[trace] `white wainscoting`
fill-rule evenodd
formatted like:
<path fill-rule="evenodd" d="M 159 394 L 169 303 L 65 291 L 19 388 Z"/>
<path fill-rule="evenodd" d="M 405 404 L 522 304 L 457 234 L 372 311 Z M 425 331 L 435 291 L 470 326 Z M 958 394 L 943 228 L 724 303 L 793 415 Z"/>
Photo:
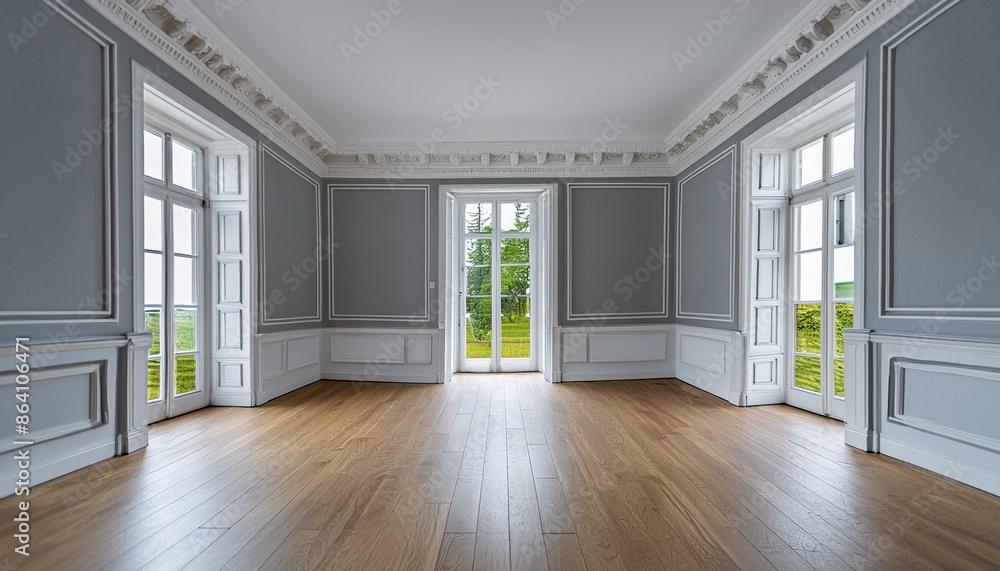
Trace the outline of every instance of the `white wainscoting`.
<path fill-rule="evenodd" d="M 903 460 L 1000 496 L 1000 355 L 1000 341 L 958 340 L 876 333 L 872 335 L 873 375 L 878 385 L 876 405 L 877 447 L 881 453 Z"/>
<path fill-rule="evenodd" d="M 255 388 L 255 405 L 261 405 L 273 399 L 298 389 L 321 379 L 320 349 L 323 332 L 322 328 L 274 333 L 268 333 L 257 336 L 255 353 L 257 361 Z"/>
<path fill-rule="evenodd" d="M 703 328 L 681 325 L 676 325 L 676 378 L 726 400 L 735 405 L 745 405 L 744 381 L 745 353 L 745 336 L 738 332 Z"/>
<path fill-rule="evenodd" d="M 641 326 L 618 326 L 594 328 L 582 327 L 560 327 L 558 335 L 561 357 L 561 367 L 559 378 L 562 382 L 665 378 L 674 377 L 674 324 Z"/>
<path fill-rule="evenodd" d="M 15 435 L 14 412 L 18 361 L 14 347 L 0 347 L 0 402 L 10 409 L 2 415 L 5 420 L 0 427 L 0 480 L 12 484 L 0 488 L 0 497 L 12 495 L 18 470 L 14 457 L 18 449 L 28 448 L 30 460 L 30 485 L 34 486 L 119 454 L 128 429 L 120 409 L 123 391 L 129 384 L 126 352 L 131 350 L 126 339 L 117 337 L 64 342 L 44 345 L 29 343 L 29 435 Z M 30 446 L 13 445 L 14 440 L 33 442 Z M 135 353 L 145 359 L 141 345 Z"/>
<path fill-rule="evenodd" d="M 423 383 L 442 383 L 442 330 L 430 329 L 337 328 L 324 331 L 322 377 L 329 380 Z"/>

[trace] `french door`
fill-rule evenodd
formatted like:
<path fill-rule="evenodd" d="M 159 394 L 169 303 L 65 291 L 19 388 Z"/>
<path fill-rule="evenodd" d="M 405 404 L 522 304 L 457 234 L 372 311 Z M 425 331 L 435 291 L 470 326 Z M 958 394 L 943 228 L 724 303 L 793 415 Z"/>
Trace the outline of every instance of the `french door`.
<path fill-rule="evenodd" d="M 855 261 L 854 190 L 846 184 L 798 197 L 792 201 L 792 309 L 791 338 L 793 342 L 793 357 L 790 361 L 790 384 L 787 397 L 788 404 L 843 420 L 845 412 L 843 329 L 854 327 Z"/>
<path fill-rule="evenodd" d="M 204 234 L 205 220 L 201 158 L 200 150 L 163 132 L 148 128 L 144 134 L 144 159 L 145 183 L 143 201 L 144 236 L 144 268 L 145 324 L 153 339 L 148 362 L 148 387 L 149 423 L 207 406 L 210 397 L 206 382 L 204 341 L 206 337 L 204 293 Z"/>
<path fill-rule="evenodd" d="M 505 196 L 501 198 L 467 198 L 459 205 L 463 218 L 460 249 L 461 259 L 458 288 L 459 292 L 461 340 L 459 370 L 466 372 L 520 372 L 537 370 L 537 320 L 532 315 L 537 271 L 535 266 L 537 241 L 532 217 L 536 210 L 533 197 Z"/>

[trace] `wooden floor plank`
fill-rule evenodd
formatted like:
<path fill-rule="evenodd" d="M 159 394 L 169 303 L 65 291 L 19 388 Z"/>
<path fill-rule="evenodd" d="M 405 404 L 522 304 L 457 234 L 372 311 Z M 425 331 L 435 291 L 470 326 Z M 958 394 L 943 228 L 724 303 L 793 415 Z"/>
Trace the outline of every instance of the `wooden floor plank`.
<path fill-rule="evenodd" d="M 461 375 L 447 385 L 320 382 L 253 409 L 211 408 L 150 426 L 150 447 L 32 488 L 32 558 L 23 561 L 0 556 L 0 568 L 51 569 L 485 569 L 989 569 L 1000 559 L 1000 499 L 890 458 L 858 452 L 843 445 L 843 424 L 783 406 L 738 408 L 677 380 L 550 384 L 533 374 Z M 11 553 L 16 543 L 9 532 L 0 534 L 0 553 Z M 0 513 L 13 513 L 18 497 L 0 498 Z"/>

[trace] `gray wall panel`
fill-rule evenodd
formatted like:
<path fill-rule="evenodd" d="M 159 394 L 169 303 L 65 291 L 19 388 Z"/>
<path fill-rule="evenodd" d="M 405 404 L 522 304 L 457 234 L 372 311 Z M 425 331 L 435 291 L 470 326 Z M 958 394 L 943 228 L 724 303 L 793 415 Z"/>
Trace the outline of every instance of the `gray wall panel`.
<path fill-rule="evenodd" d="M 1000 58 L 982 47 L 982 38 L 993 32 L 1000 19 L 1000 3 L 968 1 L 956 4 L 903 41 L 892 52 L 890 116 L 888 130 L 893 146 L 889 167 L 896 190 L 892 204 L 892 223 L 889 241 L 891 264 L 891 305 L 898 308 L 992 308 L 1000 310 L 1000 269 L 984 267 L 984 258 L 989 262 L 1000 256 L 1000 200 L 994 166 L 1000 154 L 1000 121 L 996 112 L 1000 85 Z"/>
<path fill-rule="evenodd" d="M 307 177 L 265 149 L 261 155 L 262 165 L 260 221 L 262 234 L 263 273 L 262 288 L 264 303 L 262 314 L 264 324 L 293 321 L 300 322 L 322 322 L 320 257 L 321 253 L 319 182 Z"/>
<path fill-rule="evenodd" d="M 566 193 L 569 219 L 568 250 L 570 272 L 568 277 L 569 319 L 592 319 L 624 317 L 665 319 L 667 314 L 668 273 L 665 268 L 667 240 L 667 206 L 669 198 L 666 185 L 641 186 L 636 184 L 593 183 L 589 184 L 570 184 Z"/>
<path fill-rule="evenodd" d="M 437 252 L 437 242 L 430 243 L 428 223 L 430 219 L 429 187 L 368 187 L 359 185 L 351 187 L 332 186 L 330 192 L 333 252 L 332 263 L 332 298 L 331 319 L 389 320 L 426 322 L 428 318 L 428 282 L 437 280 L 429 272 L 430 252 Z"/>
<path fill-rule="evenodd" d="M 716 161 L 702 170 L 696 170 L 679 181 L 678 205 L 677 310 L 678 318 L 687 321 L 715 320 L 720 328 L 736 328 L 735 303 L 735 281 L 737 272 L 734 245 L 736 222 L 734 208 L 734 188 L 735 148 L 711 160 Z"/>
<path fill-rule="evenodd" d="M 63 16 L 42 12 L 36 21 L 47 22 L 44 33 L 16 46 L 6 43 L 0 51 L 0 69 L 4 70 L 0 88 L 0 170 L 3 174 L 0 193 L 0 312 L 57 312 L 98 311 L 107 305 L 102 298 L 109 269 L 107 230 L 112 222 L 104 211 L 111 206 L 105 187 L 113 173 L 104 171 L 106 133 L 102 128 L 102 117 L 113 114 L 110 102 L 104 103 L 105 78 L 102 70 L 106 60 L 100 44 Z M 32 2 L 33 12 L 4 4 L 4 11 L 15 11 L 2 19 L 12 22 L 11 31 L 25 26 L 13 26 L 21 14 L 38 14 L 38 4 Z"/>

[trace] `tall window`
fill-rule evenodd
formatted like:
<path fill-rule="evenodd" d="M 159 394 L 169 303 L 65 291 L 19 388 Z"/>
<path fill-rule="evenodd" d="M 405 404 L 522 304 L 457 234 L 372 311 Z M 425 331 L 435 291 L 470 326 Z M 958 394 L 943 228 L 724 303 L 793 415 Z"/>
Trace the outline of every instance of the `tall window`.
<path fill-rule="evenodd" d="M 201 148 L 151 126 L 144 130 L 144 228 L 145 318 L 147 330 L 153 335 L 153 345 L 150 351 L 148 374 L 148 400 L 151 406 L 150 422 L 169 416 L 177 399 L 204 390 L 202 381 L 203 307 L 203 266 L 202 261 L 204 189 Z"/>
<path fill-rule="evenodd" d="M 791 296 L 792 302 L 794 353 L 790 366 L 794 382 L 789 390 L 788 403 L 842 419 L 844 414 L 844 353 L 843 330 L 854 326 L 855 273 L 854 175 L 855 163 L 855 130 L 852 124 L 825 134 L 793 149 L 792 243 L 793 263 Z"/>

